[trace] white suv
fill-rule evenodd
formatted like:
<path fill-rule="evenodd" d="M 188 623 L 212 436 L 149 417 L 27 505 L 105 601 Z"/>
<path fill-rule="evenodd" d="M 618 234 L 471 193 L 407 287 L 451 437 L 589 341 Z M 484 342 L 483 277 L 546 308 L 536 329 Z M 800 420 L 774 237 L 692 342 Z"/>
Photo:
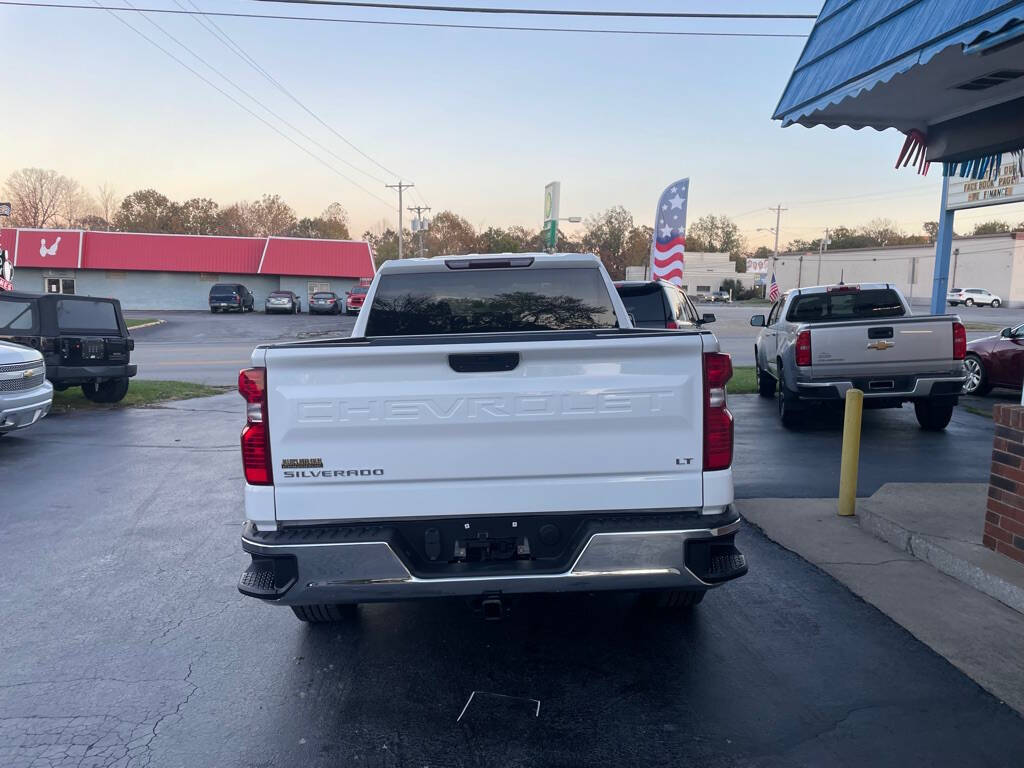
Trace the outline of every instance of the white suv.
<path fill-rule="evenodd" d="M 972 288 L 966 289 L 952 288 L 947 294 L 947 301 L 950 306 L 957 306 L 964 303 L 965 306 L 986 305 L 996 308 L 1000 306 L 1001 302 L 1000 298 L 996 295 L 984 289 Z"/>

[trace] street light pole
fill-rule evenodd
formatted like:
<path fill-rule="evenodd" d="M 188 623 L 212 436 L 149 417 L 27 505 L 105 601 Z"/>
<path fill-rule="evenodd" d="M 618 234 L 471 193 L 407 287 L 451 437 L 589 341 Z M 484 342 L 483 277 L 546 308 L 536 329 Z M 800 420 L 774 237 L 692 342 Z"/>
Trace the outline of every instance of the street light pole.
<path fill-rule="evenodd" d="M 821 285 L 821 269 L 823 252 L 829 243 L 829 231 L 826 227 L 824 238 L 819 245 L 819 256 L 817 272 L 816 285 Z"/>

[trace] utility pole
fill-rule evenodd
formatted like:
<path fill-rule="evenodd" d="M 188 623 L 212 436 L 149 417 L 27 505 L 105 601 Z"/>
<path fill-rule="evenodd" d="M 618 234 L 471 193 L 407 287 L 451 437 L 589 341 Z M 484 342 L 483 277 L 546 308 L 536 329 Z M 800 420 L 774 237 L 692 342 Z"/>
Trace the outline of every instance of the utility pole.
<path fill-rule="evenodd" d="M 423 224 L 422 213 L 425 211 L 429 212 L 431 208 L 427 206 L 411 206 L 406 209 L 411 212 L 415 212 L 419 223 L 418 229 L 419 239 L 419 257 L 424 257 L 423 234 Z"/>
<path fill-rule="evenodd" d="M 821 273 L 822 257 L 824 250 L 826 250 L 829 243 L 829 231 L 826 227 L 824 238 L 819 245 L 819 256 L 817 274 L 816 285 L 821 285 Z"/>
<path fill-rule="evenodd" d="M 775 242 L 773 262 L 773 270 L 779 255 L 779 233 L 781 212 L 788 210 L 781 207 L 781 203 L 775 208 L 769 208 L 768 210 L 776 212 L 776 225 L 774 230 L 775 236 Z"/>
<path fill-rule="evenodd" d="M 958 263 L 959 248 L 953 248 L 953 258 L 952 283 L 950 287 L 955 287 L 956 283 L 957 261 Z"/>
<path fill-rule="evenodd" d="M 398 258 L 403 259 L 403 190 L 414 187 L 414 183 L 406 184 L 400 181 L 398 184 L 390 185 L 385 185 L 387 188 L 398 189 Z"/>

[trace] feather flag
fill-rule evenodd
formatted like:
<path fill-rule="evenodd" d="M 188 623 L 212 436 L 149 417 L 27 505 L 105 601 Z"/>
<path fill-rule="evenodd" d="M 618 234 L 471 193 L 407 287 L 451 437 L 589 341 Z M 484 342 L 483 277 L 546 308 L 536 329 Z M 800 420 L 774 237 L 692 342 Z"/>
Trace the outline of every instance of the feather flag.
<path fill-rule="evenodd" d="M 668 281 L 678 286 L 683 285 L 686 216 L 689 180 L 685 178 L 670 185 L 665 190 L 659 200 L 655 218 L 655 225 L 650 258 L 652 279 Z"/>

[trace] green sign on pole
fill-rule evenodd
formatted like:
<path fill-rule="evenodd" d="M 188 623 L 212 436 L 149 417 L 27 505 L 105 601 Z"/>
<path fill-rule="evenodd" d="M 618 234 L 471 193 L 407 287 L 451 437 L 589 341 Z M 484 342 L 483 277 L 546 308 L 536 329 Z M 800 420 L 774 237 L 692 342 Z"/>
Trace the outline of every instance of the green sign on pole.
<path fill-rule="evenodd" d="M 545 222 L 541 231 L 542 240 L 548 248 L 554 248 L 557 242 L 558 222 L 555 220 L 550 220 Z"/>

